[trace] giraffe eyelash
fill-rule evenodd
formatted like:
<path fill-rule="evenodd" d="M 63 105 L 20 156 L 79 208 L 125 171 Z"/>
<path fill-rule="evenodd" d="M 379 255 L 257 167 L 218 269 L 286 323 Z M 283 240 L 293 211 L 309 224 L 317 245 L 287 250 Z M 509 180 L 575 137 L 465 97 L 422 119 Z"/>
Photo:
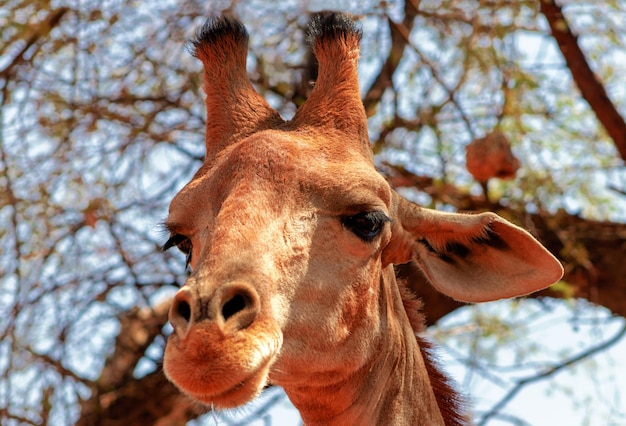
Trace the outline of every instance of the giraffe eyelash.
<path fill-rule="evenodd" d="M 189 266 L 191 260 L 192 252 L 192 246 L 191 242 L 189 238 L 181 234 L 175 234 L 170 237 L 162 247 L 162 251 L 166 251 L 172 247 L 176 246 L 182 253 L 186 255 L 186 260 L 185 269 Z"/>

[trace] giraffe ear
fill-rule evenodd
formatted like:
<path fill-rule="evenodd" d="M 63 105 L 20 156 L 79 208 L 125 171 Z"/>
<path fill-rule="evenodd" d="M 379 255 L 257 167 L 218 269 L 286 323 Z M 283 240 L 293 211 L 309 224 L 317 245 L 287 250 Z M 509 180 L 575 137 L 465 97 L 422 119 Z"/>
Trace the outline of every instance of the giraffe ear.
<path fill-rule="evenodd" d="M 394 193 L 395 214 L 392 238 L 383 255 L 384 263 L 405 263 L 414 259 L 433 285 L 441 292 L 458 300 L 469 302 L 480 302 L 525 295 L 545 288 L 558 281 L 563 276 L 563 269 L 559 261 L 532 236 L 524 230 L 506 221 L 494 213 L 471 214 L 446 213 L 422 208 L 403 199 Z"/>

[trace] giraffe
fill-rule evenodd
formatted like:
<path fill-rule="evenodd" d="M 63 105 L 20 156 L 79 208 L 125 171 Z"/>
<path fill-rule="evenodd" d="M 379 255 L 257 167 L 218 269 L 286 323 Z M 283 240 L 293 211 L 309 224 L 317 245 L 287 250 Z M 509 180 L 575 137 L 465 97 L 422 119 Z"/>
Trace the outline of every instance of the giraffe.
<path fill-rule="evenodd" d="M 460 301 L 478 302 L 529 294 L 560 280 L 563 270 L 559 262 L 527 232 L 492 213 L 464 214 L 440 212 L 420 207 L 399 196 L 376 170 L 369 142 L 365 112 L 359 94 L 357 67 L 362 29 L 356 21 L 341 13 L 326 12 L 313 15 L 307 36 L 319 63 L 319 76 L 310 95 L 291 120 L 285 122 L 254 89 L 246 74 L 248 34 L 241 22 L 229 17 L 209 18 L 192 44 L 194 55 L 202 61 L 207 115 L 205 160 L 191 181 L 172 199 L 165 225 L 171 235 L 163 249 L 176 246 L 188 256 L 191 274 L 175 296 L 168 316 L 173 329 L 164 353 L 164 371 L 170 381 L 193 400 L 218 408 L 236 407 L 253 399 L 269 383 L 282 386 L 307 425 L 459 425 L 467 422 L 460 400 L 431 358 L 429 344 L 415 334 L 422 326 L 417 303 L 402 283 L 395 280 L 394 265 L 415 261 L 438 290 Z"/>

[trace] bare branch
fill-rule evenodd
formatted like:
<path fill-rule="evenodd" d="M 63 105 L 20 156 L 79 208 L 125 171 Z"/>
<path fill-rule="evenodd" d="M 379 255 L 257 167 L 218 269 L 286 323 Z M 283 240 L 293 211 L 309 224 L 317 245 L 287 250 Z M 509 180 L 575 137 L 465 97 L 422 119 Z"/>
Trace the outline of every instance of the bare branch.
<path fill-rule="evenodd" d="M 162 372 L 155 373 L 158 377 L 153 378 L 150 374 L 148 379 L 133 379 L 133 372 L 138 362 L 144 355 L 147 348 L 160 333 L 167 320 L 170 299 L 152 308 L 134 309 L 124 315 L 120 320 L 120 331 L 115 343 L 115 348 L 111 356 L 107 360 L 99 378 L 92 386 L 92 395 L 90 399 L 82 403 L 80 424 L 88 424 L 104 410 L 109 409 L 119 399 L 129 398 L 133 392 L 121 391 L 129 383 L 136 388 L 138 383 L 161 381 L 161 387 L 168 384 Z M 136 398 L 142 395 L 143 391 L 133 396 Z"/>
<path fill-rule="evenodd" d="M 577 37 L 572 31 L 562 12 L 561 6 L 554 0 L 542 0 L 540 3 L 542 12 L 545 16 L 550 26 L 552 35 L 556 40 L 574 80 L 580 90 L 583 97 L 589 104 L 598 119 L 614 142 L 622 159 L 626 161 L 626 123 L 610 99 L 604 87 L 590 67 L 577 41 Z"/>
<path fill-rule="evenodd" d="M 544 372 L 519 380 L 516 384 L 498 403 L 493 406 L 491 410 L 484 415 L 477 424 L 477 426 L 485 425 L 488 420 L 493 417 L 521 391 L 525 386 L 551 377 L 564 369 L 590 357 L 611 347 L 626 335 L 626 322 L 616 335 L 603 343 L 590 348 L 582 352 L 575 356 L 555 365 L 545 368 Z"/>
<path fill-rule="evenodd" d="M 24 54 L 40 39 L 47 36 L 54 27 L 58 25 L 61 19 L 69 10 L 67 7 L 62 7 L 50 11 L 50 14 L 41 22 L 31 27 L 30 29 L 23 38 L 24 45 L 10 63 L 2 70 L 0 70 L 0 78 L 7 78 L 14 67 L 24 60 Z"/>
<path fill-rule="evenodd" d="M 374 114 L 374 108 L 379 102 L 385 90 L 392 86 L 392 77 L 402 58 L 405 48 L 409 42 L 407 34 L 410 34 L 413 27 L 415 18 L 417 14 L 418 5 L 413 4 L 418 2 L 406 1 L 404 10 L 405 16 L 401 24 L 397 24 L 390 19 L 388 19 L 391 35 L 391 47 L 386 60 L 375 80 L 368 90 L 364 97 L 363 102 L 368 116 Z"/>

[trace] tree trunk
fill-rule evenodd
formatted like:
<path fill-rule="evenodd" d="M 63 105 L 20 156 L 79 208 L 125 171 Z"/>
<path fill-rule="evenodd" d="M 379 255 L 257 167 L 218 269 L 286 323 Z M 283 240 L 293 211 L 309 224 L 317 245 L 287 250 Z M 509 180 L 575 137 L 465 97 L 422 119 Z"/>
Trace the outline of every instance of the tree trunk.
<path fill-rule="evenodd" d="M 609 98 L 604 86 L 599 80 L 589 65 L 577 41 L 577 37 L 572 31 L 562 12 L 561 7 L 553 0 L 540 0 L 541 10 L 550 25 L 551 32 L 559 47 L 575 82 L 580 90 L 583 97 L 594 111 L 598 120 L 602 124 L 617 148 L 622 159 L 626 161 L 626 123 L 615 106 Z"/>

